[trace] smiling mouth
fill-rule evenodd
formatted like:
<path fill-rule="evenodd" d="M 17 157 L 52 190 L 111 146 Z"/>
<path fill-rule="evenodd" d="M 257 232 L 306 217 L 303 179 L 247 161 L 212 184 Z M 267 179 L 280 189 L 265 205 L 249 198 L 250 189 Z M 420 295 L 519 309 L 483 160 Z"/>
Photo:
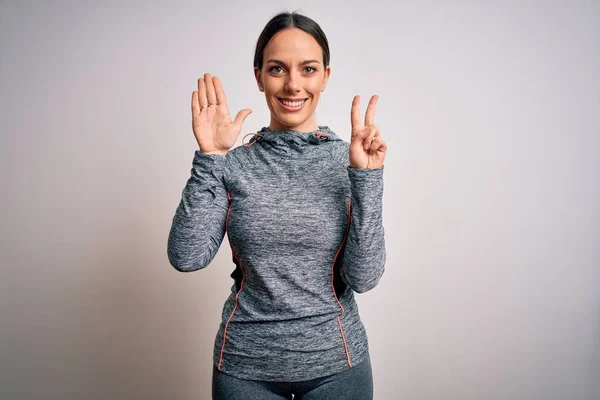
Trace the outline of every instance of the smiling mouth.
<path fill-rule="evenodd" d="M 292 108 L 298 108 L 302 106 L 307 100 L 307 98 L 297 101 L 291 101 L 280 98 L 278 98 L 279 102 L 285 106 L 285 107 Z"/>

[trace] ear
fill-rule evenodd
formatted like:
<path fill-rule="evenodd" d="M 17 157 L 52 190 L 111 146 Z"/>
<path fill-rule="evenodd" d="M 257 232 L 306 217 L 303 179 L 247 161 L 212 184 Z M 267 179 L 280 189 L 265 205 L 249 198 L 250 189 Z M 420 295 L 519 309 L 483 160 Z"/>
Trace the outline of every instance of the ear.
<path fill-rule="evenodd" d="M 261 75 L 261 71 L 256 67 L 254 67 L 254 74 L 260 91 L 263 92 L 264 90 L 264 86 L 262 82 Z"/>
<path fill-rule="evenodd" d="M 325 68 L 325 77 L 323 85 L 322 91 L 324 90 L 327 84 L 331 71 L 331 70 L 330 66 L 327 66 L 326 70 Z"/>

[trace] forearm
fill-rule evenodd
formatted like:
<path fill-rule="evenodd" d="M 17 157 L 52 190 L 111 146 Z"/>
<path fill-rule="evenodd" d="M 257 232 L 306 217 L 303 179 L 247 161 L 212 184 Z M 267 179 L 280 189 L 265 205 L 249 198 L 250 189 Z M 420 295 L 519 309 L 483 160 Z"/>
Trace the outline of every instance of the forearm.
<path fill-rule="evenodd" d="M 362 293 L 372 289 L 377 285 L 385 269 L 386 254 L 383 221 L 383 167 L 374 169 L 357 169 L 348 167 L 352 196 L 350 223 L 341 271 L 342 280 L 356 292 Z"/>
<path fill-rule="evenodd" d="M 181 272 L 189 272 L 204 268 L 212 261 L 218 250 L 225 234 L 225 223 L 228 207 L 228 200 L 222 177 L 225 161 L 223 156 L 215 154 L 206 154 L 196 150 L 194 157 L 190 176 L 182 192 L 182 197 L 174 215 L 168 241 L 167 251 L 169 260 L 172 266 Z"/>

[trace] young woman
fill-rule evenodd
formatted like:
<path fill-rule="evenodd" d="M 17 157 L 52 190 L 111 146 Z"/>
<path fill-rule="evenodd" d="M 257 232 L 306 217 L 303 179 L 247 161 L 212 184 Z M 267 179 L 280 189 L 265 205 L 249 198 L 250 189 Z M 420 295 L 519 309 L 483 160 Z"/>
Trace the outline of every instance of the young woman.
<path fill-rule="evenodd" d="M 259 90 L 264 93 L 271 114 L 270 125 L 253 134 L 247 143 L 233 148 L 250 109 L 240 110 L 235 119 L 231 118 L 222 84 L 218 78 L 207 73 L 198 80 L 198 89 L 192 96 L 193 131 L 199 146 L 194 155 L 191 173 L 173 220 L 168 242 L 168 255 L 171 264 L 179 271 L 190 272 L 205 268 L 214 258 L 227 231 L 235 270 L 230 274 L 234 281 L 222 312 L 222 322 L 215 338 L 212 389 L 213 399 L 292 399 L 300 400 L 373 399 L 373 384 L 367 336 L 354 296 L 375 287 L 383 274 L 386 256 L 382 219 L 383 165 L 387 147 L 374 122 L 377 95 L 371 98 L 363 122 L 359 115 L 359 96 L 354 97 L 351 108 L 351 139 L 349 143 L 337 136 L 329 127 L 315 124 L 315 111 L 330 74 L 328 41 L 319 24 L 306 16 L 287 12 L 276 15 L 268 22 L 258 39 L 254 61 L 254 71 Z"/>

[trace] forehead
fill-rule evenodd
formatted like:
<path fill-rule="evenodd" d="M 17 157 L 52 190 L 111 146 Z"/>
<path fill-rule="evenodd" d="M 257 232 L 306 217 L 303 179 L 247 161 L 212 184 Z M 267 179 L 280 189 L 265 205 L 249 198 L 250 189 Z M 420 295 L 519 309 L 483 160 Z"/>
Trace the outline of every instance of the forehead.
<path fill-rule="evenodd" d="M 312 58 L 322 60 L 322 50 L 319 44 L 311 35 L 300 29 L 296 28 L 290 28 L 281 31 L 274 35 L 264 50 L 264 57 L 265 61 L 272 57 L 283 61 L 292 60 L 296 60 Z"/>

